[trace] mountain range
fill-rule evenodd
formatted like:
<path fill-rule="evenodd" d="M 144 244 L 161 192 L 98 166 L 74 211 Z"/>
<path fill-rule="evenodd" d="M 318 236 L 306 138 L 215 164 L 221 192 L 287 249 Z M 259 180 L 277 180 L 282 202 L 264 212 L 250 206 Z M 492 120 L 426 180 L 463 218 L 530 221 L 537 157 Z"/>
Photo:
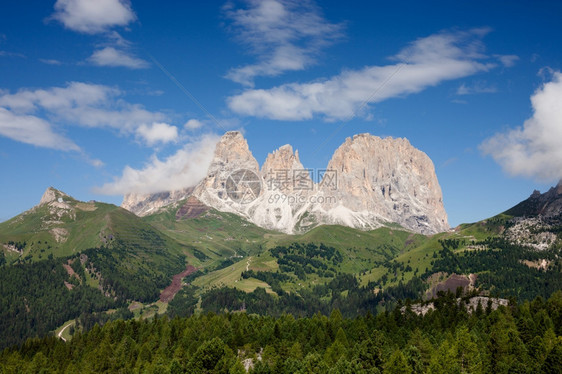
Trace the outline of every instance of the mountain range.
<path fill-rule="evenodd" d="M 399 299 L 431 298 L 444 290 L 455 291 L 457 287 L 476 294 L 531 299 L 538 295 L 546 297 L 562 287 L 562 182 L 545 193 L 535 191 L 529 198 L 506 211 L 488 219 L 447 230 L 440 189 L 430 159 L 403 139 L 382 139 L 364 134 L 349 139 L 336 151 L 326 170 L 337 171 L 337 190 L 315 181 L 303 170 L 296 151 L 287 145 L 270 154 L 260 169 L 241 133 L 229 132 L 219 142 L 207 176 L 195 187 L 152 195 L 128 195 L 124 203 L 130 210 L 96 201 L 83 202 L 49 186 L 36 207 L 0 224 L 0 330 L 6 346 L 71 325 L 82 330 L 112 318 L 149 318 L 155 314 L 186 315 L 207 311 L 247 310 L 253 313 L 312 315 L 317 312 L 327 314 L 336 307 L 346 316 L 391 309 Z M 283 186 L 285 196 L 304 196 L 307 200 L 270 201 L 278 192 L 268 186 Z M 302 182 L 284 184 L 285 170 L 297 171 Z M 338 199 L 335 208 L 317 198 L 335 195 Z M 299 189 L 301 183 L 313 189 Z M 373 209 L 370 201 L 379 202 Z"/>
<path fill-rule="evenodd" d="M 261 227 L 290 234 L 303 233 L 321 224 L 334 224 L 366 230 L 397 224 L 405 229 L 424 234 L 432 234 L 445 231 L 449 229 L 441 191 L 432 161 L 426 154 L 412 146 L 407 139 L 380 138 L 369 134 L 360 134 L 346 140 L 334 153 L 326 168 L 321 170 L 306 169 L 299 160 L 299 154 L 289 145 L 285 145 L 269 154 L 261 168 L 252 154 L 246 141 L 240 132 L 227 132 L 219 141 L 206 177 L 196 187 L 147 195 L 127 194 L 121 206 L 140 216 L 153 214 L 164 207 L 191 196 L 196 197 L 203 204 L 221 211 L 234 213 Z M 312 174 L 316 174 L 318 182 L 314 182 Z"/>

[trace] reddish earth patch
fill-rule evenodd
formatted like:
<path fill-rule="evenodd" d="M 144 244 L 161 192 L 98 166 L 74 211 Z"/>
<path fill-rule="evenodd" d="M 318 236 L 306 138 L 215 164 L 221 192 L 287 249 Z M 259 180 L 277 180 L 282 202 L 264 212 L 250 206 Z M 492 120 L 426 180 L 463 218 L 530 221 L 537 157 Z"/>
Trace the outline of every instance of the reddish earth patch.
<path fill-rule="evenodd" d="M 76 279 L 80 280 L 80 278 L 78 274 L 76 274 L 71 266 L 72 263 L 69 259 L 67 264 L 62 264 L 69 276 L 69 277 L 73 277 L 73 275 Z"/>
<path fill-rule="evenodd" d="M 444 281 L 439 283 L 434 287 L 430 291 L 430 297 L 432 298 L 436 297 L 439 291 L 450 292 L 455 293 L 458 287 L 462 287 L 464 291 L 470 287 L 471 281 L 467 276 L 462 275 L 452 274 L 449 278 Z"/>
<path fill-rule="evenodd" d="M 211 209 L 202 203 L 195 197 L 190 196 L 184 205 L 182 205 L 176 213 L 176 220 L 184 219 L 189 218 L 196 218 L 210 210 Z"/>
<path fill-rule="evenodd" d="M 187 265 L 186 269 L 181 273 L 174 275 L 172 281 L 171 285 L 166 288 L 161 292 L 160 301 L 163 302 L 168 302 L 172 300 L 176 294 L 181 288 L 182 279 L 198 270 L 192 265 Z"/>

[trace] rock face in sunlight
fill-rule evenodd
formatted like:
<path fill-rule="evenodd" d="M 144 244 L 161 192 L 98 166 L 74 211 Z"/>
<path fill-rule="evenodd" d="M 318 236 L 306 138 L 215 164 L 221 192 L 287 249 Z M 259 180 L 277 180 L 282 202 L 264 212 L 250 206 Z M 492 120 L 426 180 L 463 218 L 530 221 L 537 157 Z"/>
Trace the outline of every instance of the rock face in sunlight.
<path fill-rule="evenodd" d="M 217 145 L 214 158 L 207 175 L 192 191 L 188 189 L 145 196 L 127 195 L 122 206 L 140 215 L 150 214 L 165 206 L 186 198 L 191 194 L 204 204 L 217 210 L 235 213 L 262 227 L 289 233 L 303 232 L 321 224 L 336 224 L 364 229 L 373 229 L 384 225 L 397 224 L 416 233 L 431 234 L 444 231 L 449 228 L 442 200 L 442 195 L 433 164 L 427 155 L 413 147 L 406 139 L 381 138 L 367 134 L 361 134 L 347 139 L 335 152 L 326 169 L 321 171 L 321 177 L 317 184 L 312 181 L 311 172 L 301 164 L 298 153 L 288 144 L 269 154 L 261 169 L 249 149 L 247 142 L 240 132 L 227 132 Z"/>
<path fill-rule="evenodd" d="M 189 187 L 181 190 L 162 192 L 154 194 L 133 194 L 133 193 L 125 195 L 121 206 L 126 209 L 134 213 L 138 216 L 145 216 L 156 212 L 161 208 L 169 205 L 181 200 L 185 199 L 190 196 L 193 191 L 193 187 Z"/>
<path fill-rule="evenodd" d="M 444 209 L 441 190 L 435 172 L 433 163 L 426 154 L 412 146 L 407 139 L 381 138 L 367 134 L 360 134 L 346 140 L 335 152 L 326 169 L 337 172 L 337 188 L 333 189 L 329 184 L 325 184 L 321 190 L 325 195 L 337 196 L 337 204 L 321 204 L 322 209 L 327 213 L 329 222 L 360 228 L 370 228 L 378 222 L 393 222 L 411 230 L 425 234 L 444 231 L 448 229 L 447 215 Z"/>

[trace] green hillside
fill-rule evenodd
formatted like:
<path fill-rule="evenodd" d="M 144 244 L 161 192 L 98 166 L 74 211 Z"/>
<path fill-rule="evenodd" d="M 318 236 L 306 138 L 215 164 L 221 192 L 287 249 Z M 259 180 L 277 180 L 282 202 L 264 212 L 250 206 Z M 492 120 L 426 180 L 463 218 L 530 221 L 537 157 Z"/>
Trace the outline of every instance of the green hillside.
<path fill-rule="evenodd" d="M 391 309 L 402 299 L 427 297 L 453 274 L 460 278 L 475 275 L 468 290 L 526 299 L 539 295 L 546 297 L 562 287 L 561 230 L 550 220 L 548 225 L 532 224 L 527 242 L 515 243 L 507 237 L 523 222 L 505 213 L 480 222 L 462 225 L 451 231 L 429 236 L 412 233 L 395 226 L 366 231 L 340 226 L 319 226 L 304 234 L 290 235 L 260 228 L 236 215 L 213 210 L 195 201 L 183 201 L 168 207 L 153 215 L 142 218 L 113 205 L 95 202 L 83 203 L 54 189 L 54 198 L 0 225 L 1 266 L 9 267 L 11 272 L 2 272 L 5 291 L 0 301 L 7 326 L 14 320 L 21 333 L 12 341 L 64 327 L 64 323 L 78 317 L 72 330 L 80 331 L 113 318 L 153 318 L 156 313 L 183 316 L 196 313 L 247 310 L 254 313 L 280 316 L 284 313 L 311 316 L 319 312 L 327 315 L 335 308 L 348 317 Z M 25 273 L 37 273 L 48 262 L 50 269 L 57 269 L 57 276 L 45 277 L 46 281 L 27 290 Z M 548 235 L 550 246 L 540 251 L 526 245 L 534 243 L 536 235 Z M 24 316 L 39 305 L 46 312 L 38 315 L 40 329 L 35 327 L 37 322 Z M 168 298 L 157 303 L 161 293 L 167 286 Z M 68 273 L 70 264 L 78 277 Z M 51 305 L 49 300 L 53 298 L 62 302 Z M 18 311 L 11 310 L 9 305 L 18 305 Z M 181 277 L 171 281 L 174 274 Z"/>

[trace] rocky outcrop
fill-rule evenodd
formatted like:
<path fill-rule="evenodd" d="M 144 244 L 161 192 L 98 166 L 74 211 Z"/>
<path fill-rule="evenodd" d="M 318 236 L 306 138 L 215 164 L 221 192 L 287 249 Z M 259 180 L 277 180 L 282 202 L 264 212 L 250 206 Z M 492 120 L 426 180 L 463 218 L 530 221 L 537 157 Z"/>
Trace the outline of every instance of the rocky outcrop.
<path fill-rule="evenodd" d="M 542 194 L 539 191 L 535 190 L 531 196 L 527 199 L 505 212 L 506 214 L 518 217 L 530 217 L 539 216 L 543 218 L 561 218 L 562 214 L 562 180 L 560 180 L 557 186 L 551 188 L 546 192 Z"/>
<path fill-rule="evenodd" d="M 488 307 L 491 310 L 496 310 L 501 306 L 506 308 L 509 304 L 509 300 L 500 298 L 495 298 L 484 296 L 476 296 L 468 298 L 456 298 L 457 305 L 462 306 L 466 309 L 469 314 L 476 312 L 480 306 L 485 311 Z M 408 308 L 414 313 L 418 315 L 425 315 L 430 311 L 434 311 L 436 308 L 434 302 L 428 302 L 422 303 L 411 304 L 409 307 L 405 306 L 401 308 L 401 312 L 405 313 Z"/>
<path fill-rule="evenodd" d="M 175 216 L 176 220 L 192 218 L 197 218 L 211 209 L 208 206 L 202 203 L 196 198 L 194 196 L 190 196 L 185 203 L 182 204 L 176 212 Z"/>
<path fill-rule="evenodd" d="M 55 202 L 63 203 L 65 198 L 69 198 L 69 196 L 63 192 L 56 189 L 52 187 L 48 187 L 43 194 L 39 203 L 39 206 L 45 205 L 57 201 Z"/>
<path fill-rule="evenodd" d="M 238 214 L 259 226 L 289 233 L 306 231 L 319 224 L 337 224 L 364 229 L 372 229 L 395 222 L 412 231 L 427 234 L 437 233 L 448 229 L 447 216 L 443 206 L 441 190 L 436 177 L 433 164 L 427 155 L 413 147 L 406 139 L 381 138 L 367 134 L 361 134 L 347 139 L 335 152 L 320 182 L 314 184 L 309 173 L 300 162 L 298 153 L 288 144 L 269 154 L 261 169 L 249 149 L 247 142 L 240 132 L 227 132 L 217 144 L 214 157 L 206 177 L 193 189 L 192 196 L 202 203 L 218 210 Z M 162 207 L 186 198 L 187 190 L 170 192 L 163 199 L 160 194 L 143 196 L 127 195 L 122 206 L 140 215 L 150 214 Z"/>
<path fill-rule="evenodd" d="M 185 199 L 190 196 L 193 191 L 194 187 L 189 187 L 184 189 L 175 191 L 163 192 L 152 194 L 135 194 L 133 193 L 125 195 L 121 206 L 141 217 L 158 212 L 162 208 L 179 201 Z"/>

